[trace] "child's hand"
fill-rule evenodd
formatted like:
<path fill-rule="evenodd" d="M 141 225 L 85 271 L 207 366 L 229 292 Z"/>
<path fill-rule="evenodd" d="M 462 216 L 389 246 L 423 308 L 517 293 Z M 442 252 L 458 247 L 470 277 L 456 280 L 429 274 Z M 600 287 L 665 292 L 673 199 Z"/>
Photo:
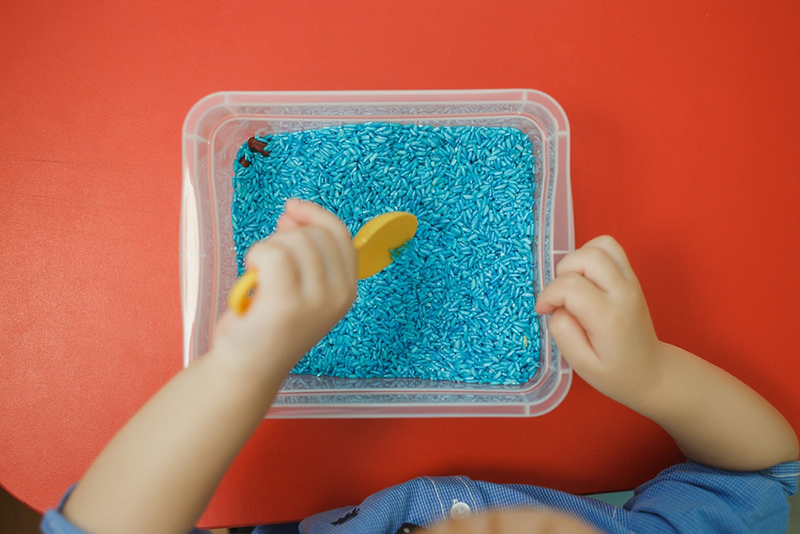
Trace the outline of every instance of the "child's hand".
<path fill-rule="evenodd" d="M 258 286 L 249 308 L 242 317 L 229 310 L 220 319 L 215 331 L 213 352 L 251 369 L 274 368 L 272 364 L 279 363 L 282 371 L 288 372 L 306 352 L 331 330 L 347 312 L 355 299 L 357 288 L 357 258 L 349 231 L 335 215 L 315 204 L 292 199 L 287 202 L 274 234 L 251 247 L 246 258 L 247 268 L 258 270 Z"/>
<path fill-rule="evenodd" d="M 562 354 L 580 376 L 601 393 L 630 407 L 639 406 L 646 402 L 647 394 L 658 383 L 660 360 L 660 343 L 656 336 L 642 291 L 621 246 L 612 237 L 602 236 L 590 241 L 580 249 L 567 255 L 556 267 L 556 277 L 539 295 L 535 310 L 541 314 L 551 314 L 550 330 Z"/>
<path fill-rule="evenodd" d="M 575 534 L 599 534 L 597 530 L 576 518 L 554 509 L 529 509 L 521 508 L 513 510 L 494 510 L 437 524 L 425 531 L 429 534 Z"/>

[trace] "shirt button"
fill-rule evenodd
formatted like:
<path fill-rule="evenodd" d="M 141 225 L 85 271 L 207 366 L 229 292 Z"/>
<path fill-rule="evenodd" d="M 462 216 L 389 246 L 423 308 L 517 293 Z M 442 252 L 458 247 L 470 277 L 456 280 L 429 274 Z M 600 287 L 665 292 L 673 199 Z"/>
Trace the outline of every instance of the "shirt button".
<path fill-rule="evenodd" d="M 466 517 L 471 514 L 471 510 L 468 504 L 464 502 L 455 501 L 452 506 L 450 510 L 450 516 L 456 519 Z"/>

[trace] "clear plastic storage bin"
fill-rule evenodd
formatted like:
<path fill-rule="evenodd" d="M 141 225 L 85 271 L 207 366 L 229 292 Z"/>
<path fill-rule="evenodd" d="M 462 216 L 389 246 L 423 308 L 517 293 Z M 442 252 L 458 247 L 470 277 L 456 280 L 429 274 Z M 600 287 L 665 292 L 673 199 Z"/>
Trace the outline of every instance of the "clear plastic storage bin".
<path fill-rule="evenodd" d="M 569 172 L 569 128 L 565 113 L 556 101 L 538 90 L 499 90 L 328 92 L 222 92 L 209 95 L 195 104 L 186 117 L 183 129 L 183 169 L 180 247 L 181 290 L 184 342 L 183 362 L 186 367 L 210 348 L 214 323 L 226 307 L 227 294 L 238 276 L 231 224 L 233 160 L 239 147 L 255 133 L 270 134 L 366 121 L 380 121 L 453 126 L 506 126 L 520 129 L 531 137 L 536 159 L 533 254 L 535 279 L 533 292 L 537 295 L 550 280 L 558 259 L 575 248 Z M 572 376 L 571 369 L 558 353 L 544 318 L 540 318 L 540 367 L 529 382 L 516 386 L 499 386 L 416 379 L 354 379 L 293 375 L 288 377 L 266 417 L 305 418 L 473 416 L 530 416 L 544 414 L 557 406 L 568 392 Z"/>

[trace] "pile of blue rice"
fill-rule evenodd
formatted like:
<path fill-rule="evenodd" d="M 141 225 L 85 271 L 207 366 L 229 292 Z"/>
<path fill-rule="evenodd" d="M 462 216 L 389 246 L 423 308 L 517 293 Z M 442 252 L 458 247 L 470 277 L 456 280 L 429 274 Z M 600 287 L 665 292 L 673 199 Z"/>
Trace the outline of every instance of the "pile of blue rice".
<path fill-rule="evenodd" d="M 243 259 L 249 246 L 273 232 L 286 200 L 295 197 L 318 203 L 339 216 L 354 235 L 365 222 L 381 213 L 399 210 L 413 213 L 418 219 L 418 233 L 387 269 L 359 283 L 358 299 L 346 317 L 297 364 L 292 373 L 354 378 L 403 377 L 460 382 L 517 385 L 529 381 L 539 364 L 539 324 L 534 309 L 532 245 L 535 165 L 531 141 L 521 130 L 503 127 L 457 127 L 383 123 L 361 123 L 255 137 L 257 148 L 244 142 L 234 162 L 232 221 L 239 273 L 244 271 Z"/>

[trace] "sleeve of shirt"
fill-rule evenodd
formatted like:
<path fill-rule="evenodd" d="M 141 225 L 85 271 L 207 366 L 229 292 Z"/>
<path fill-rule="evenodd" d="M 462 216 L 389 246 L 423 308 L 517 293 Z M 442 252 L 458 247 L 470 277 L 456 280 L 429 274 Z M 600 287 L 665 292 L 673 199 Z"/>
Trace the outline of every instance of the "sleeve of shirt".
<path fill-rule="evenodd" d="M 61 499 L 56 508 L 47 510 L 42 519 L 40 526 L 40 530 L 45 534 L 89 534 L 84 531 L 73 524 L 62 515 L 63 508 L 77 484 L 73 484 L 67 491 Z M 187 534 L 211 534 L 207 531 L 194 528 Z"/>
<path fill-rule="evenodd" d="M 629 528 L 635 532 L 669 533 L 682 532 L 723 532 L 735 534 L 756 533 L 783 533 L 787 532 L 789 507 L 786 497 L 797 493 L 800 462 L 786 462 L 758 472 L 745 472 L 721 470 L 690 461 L 664 470 L 655 478 L 636 489 L 633 497 L 623 507 L 629 511 Z"/>

